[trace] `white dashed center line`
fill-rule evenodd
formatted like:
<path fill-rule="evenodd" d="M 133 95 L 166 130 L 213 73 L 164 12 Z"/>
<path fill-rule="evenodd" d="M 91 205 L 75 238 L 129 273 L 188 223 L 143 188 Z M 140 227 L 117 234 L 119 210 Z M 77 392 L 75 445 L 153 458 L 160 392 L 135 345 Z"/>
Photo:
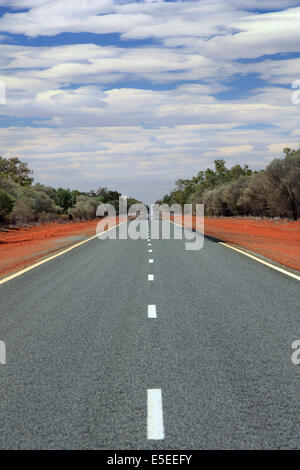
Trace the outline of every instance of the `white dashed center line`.
<path fill-rule="evenodd" d="M 156 309 L 156 305 L 148 305 L 148 318 L 157 318 Z"/>
<path fill-rule="evenodd" d="M 163 440 L 164 438 L 163 409 L 162 404 L 162 394 L 161 389 L 147 389 L 147 436 L 148 440 Z M 156 305 L 152 304 L 148 306 L 148 318 L 157 318 Z M 154 281 L 154 274 L 148 274 L 148 281 Z M 151 246 L 150 240 L 151 242 L 149 231 L 148 232 L 147 246 Z M 149 258 L 149 263 L 152 264 L 154 260 Z M 153 252 L 152 249 L 148 249 L 149 254 Z"/>
<path fill-rule="evenodd" d="M 147 436 L 149 440 L 160 440 L 164 439 L 163 411 L 162 404 L 162 396 L 161 389 L 148 389 L 147 392 Z"/>

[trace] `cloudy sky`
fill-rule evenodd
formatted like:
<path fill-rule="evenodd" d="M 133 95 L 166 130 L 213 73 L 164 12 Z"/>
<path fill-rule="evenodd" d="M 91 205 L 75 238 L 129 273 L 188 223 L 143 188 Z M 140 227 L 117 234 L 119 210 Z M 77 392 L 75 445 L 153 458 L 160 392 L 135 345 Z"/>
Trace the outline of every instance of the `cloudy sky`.
<path fill-rule="evenodd" d="M 300 142 L 300 107 L 292 103 L 292 82 L 300 79 L 300 0 L 70 0 L 0 0 L 0 78 L 6 85 L 6 104 L 0 104 L 0 154 L 5 156 L 16 155 L 27 162 L 34 171 L 35 180 L 47 184 L 87 190 L 105 185 L 150 203 L 169 191 L 178 177 L 192 177 L 200 170 L 212 165 L 215 158 L 222 157 L 231 165 L 249 163 L 252 168 L 260 169 L 266 166 L 270 160 L 281 155 L 285 146 L 298 147 Z"/>

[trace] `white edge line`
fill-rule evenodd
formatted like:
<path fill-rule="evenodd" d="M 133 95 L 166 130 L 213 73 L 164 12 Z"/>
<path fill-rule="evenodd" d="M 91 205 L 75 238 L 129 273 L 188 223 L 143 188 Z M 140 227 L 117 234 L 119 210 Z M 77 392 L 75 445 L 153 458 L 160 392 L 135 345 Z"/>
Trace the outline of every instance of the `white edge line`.
<path fill-rule="evenodd" d="M 46 263 L 82 245 L 90 241 L 111 230 L 116 228 L 117 227 L 126 223 L 128 222 L 126 221 L 112 227 L 105 231 L 93 236 L 66 249 L 61 252 L 58 253 L 43 260 L 32 265 L 5 278 L 1 280 L 0 281 L 0 285 L 20 276 L 25 273 L 30 271 L 41 265 Z"/>
<path fill-rule="evenodd" d="M 293 278 L 299 281 L 300 281 L 300 276 L 297 275 L 277 266 L 267 262 L 255 256 L 248 253 L 241 249 L 239 249 L 225 242 L 217 242 L 220 244 L 224 246 L 240 253 L 250 258 L 275 270 Z M 170 222 L 183 228 L 183 226 L 172 221 L 168 221 Z"/>
<path fill-rule="evenodd" d="M 259 258 L 244 251 L 232 246 L 231 245 L 224 242 L 219 242 L 219 244 L 238 252 L 252 259 L 277 271 L 287 275 L 299 281 L 300 281 L 300 276 L 297 275 L 285 270 L 285 269 L 278 267 Z"/>
<path fill-rule="evenodd" d="M 162 405 L 162 394 L 161 389 L 148 389 L 147 392 L 147 438 L 150 440 L 163 440 L 164 438 L 163 410 Z"/>

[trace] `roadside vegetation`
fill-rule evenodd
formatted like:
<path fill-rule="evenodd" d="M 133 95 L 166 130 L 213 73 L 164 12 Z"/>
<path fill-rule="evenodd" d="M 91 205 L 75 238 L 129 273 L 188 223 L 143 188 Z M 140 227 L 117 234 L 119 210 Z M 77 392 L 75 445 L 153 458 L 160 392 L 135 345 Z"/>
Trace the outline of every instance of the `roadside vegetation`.
<path fill-rule="evenodd" d="M 108 203 L 114 206 L 118 215 L 119 211 L 119 199 L 121 193 L 101 187 L 96 191 L 84 192 L 62 188 L 56 189 L 52 187 L 43 185 L 39 183 L 33 184 L 33 172 L 29 169 L 27 164 L 21 161 L 17 157 L 7 158 L 0 157 L 0 224 L 5 225 L 20 225 L 54 221 L 57 220 L 63 221 L 74 220 L 90 220 L 95 218 L 97 206 L 102 203 Z M 127 202 L 129 206 L 138 202 L 135 198 L 128 198 Z"/>
<path fill-rule="evenodd" d="M 222 159 L 214 160 L 215 170 L 209 169 L 201 171 L 194 177 L 190 179 L 178 179 L 175 184 L 175 189 L 156 203 L 177 204 L 183 205 L 190 203 L 197 204 L 204 203 L 206 215 L 215 217 L 226 216 L 243 216 L 276 217 L 298 220 L 300 216 L 300 149 L 296 150 L 285 148 L 283 158 L 274 159 L 264 170 L 252 171 L 247 165 L 243 167 L 236 165 L 230 168 L 226 168 L 226 162 Z"/>

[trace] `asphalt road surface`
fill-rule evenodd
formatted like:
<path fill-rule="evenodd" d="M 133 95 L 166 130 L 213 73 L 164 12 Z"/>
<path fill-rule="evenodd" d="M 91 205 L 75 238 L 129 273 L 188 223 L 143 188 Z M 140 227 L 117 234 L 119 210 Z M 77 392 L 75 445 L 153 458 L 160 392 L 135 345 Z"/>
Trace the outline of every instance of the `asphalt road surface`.
<path fill-rule="evenodd" d="M 0 286 L 0 339 L 6 343 L 7 364 L 0 367 L 0 449 L 300 449 L 300 367 L 291 362 L 292 342 L 300 338 L 300 282 L 207 239 L 201 251 L 185 251 L 184 240 L 101 240 L 95 239 Z"/>

